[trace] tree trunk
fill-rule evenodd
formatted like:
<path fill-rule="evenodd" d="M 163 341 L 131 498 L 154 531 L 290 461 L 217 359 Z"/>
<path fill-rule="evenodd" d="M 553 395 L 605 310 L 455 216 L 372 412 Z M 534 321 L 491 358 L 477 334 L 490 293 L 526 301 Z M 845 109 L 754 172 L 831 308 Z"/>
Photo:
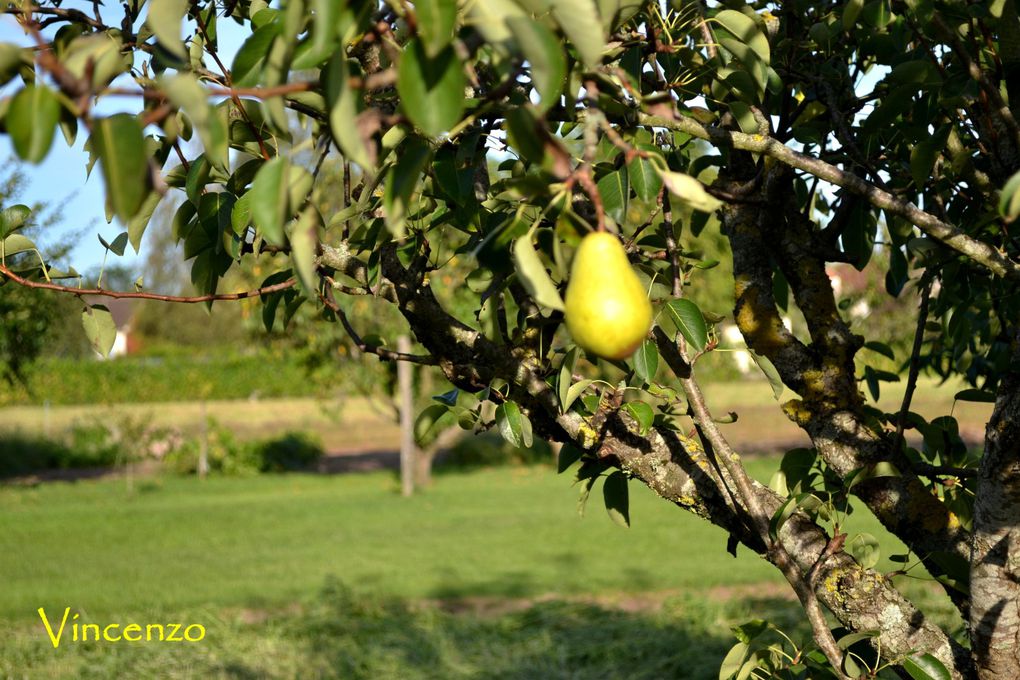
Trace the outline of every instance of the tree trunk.
<path fill-rule="evenodd" d="M 973 548 L 971 566 L 971 641 L 979 677 L 983 679 L 1020 678 L 1020 527 L 1017 520 L 1020 516 L 1020 370 L 1017 366 L 1020 352 L 1014 350 L 1014 361 L 1009 372 L 1000 383 L 995 408 L 986 429 L 985 448 L 979 471 L 974 510 Z M 1020 347 L 1019 338 L 1014 347 Z"/>
<path fill-rule="evenodd" d="M 401 494 L 406 497 L 412 495 L 414 488 L 414 463 L 416 455 L 416 446 L 414 438 L 414 411 L 413 366 L 407 362 L 397 362 L 401 438 L 400 436 L 400 464 Z M 409 338 L 405 335 L 400 335 L 397 340 L 398 351 L 402 353 L 411 353 L 411 344 Z"/>

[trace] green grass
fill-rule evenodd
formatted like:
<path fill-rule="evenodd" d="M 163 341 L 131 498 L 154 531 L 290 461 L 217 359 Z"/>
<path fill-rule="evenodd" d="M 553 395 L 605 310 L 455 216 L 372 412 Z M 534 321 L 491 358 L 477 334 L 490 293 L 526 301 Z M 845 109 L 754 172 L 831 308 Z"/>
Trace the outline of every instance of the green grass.
<path fill-rule="evenodd" d="M 776 618 L 785 629 L 806 635 L 796 607 L 775 569 L 742 548 L 735 559 L 725 552 L 726 534 L 657 498 L 639 484 L 631 484 L 632 528 L 619 528 L 606 517 L 596 489 L 584 518 L 578 518 L 569 478 L 539 466 L 440 475 L 433 488 L 408 500 L 397 496 L 394 477 L 384 473 L 334 476 L 294 475 L 236 479 L 159 478 L 136 484 L 131 493 L 121 479 L 0 488 L 0 626 L 0 677 L 119 677 L 564 678 L 647 677 L 712 678 L 732 640 L 726 626 L 754 617 Z M 198 622 L 207 627 L 208 639 L 195 645 L 50 645 L 35 611 L 41 606 L 58 616 L 68 606 L 92 622 Z M 853 515 L 852 528 L 880 535 L 885 554 L 901 550 L 864 511 Z M 766 479 L 776 464 L 773 458 L 749 461 L 754 475 Z"/>
<path fill-rule="evenodd" d="M 673 597 L 657 612 L 630 612 L 590 603 L 544 601 L 494 616 L 453 613 L 431 606 L 415 606 L 399 601 L 359 596 L 340 583 L 332 583 L 321 588 L 313 605 L 254 618 L 230 611 L 193 609 L 176 620 L 205 623 L 209 631 L 207 639 L 194 645 L 146 644 L 79 644 L 53 649 L 43 633 L 27 630 L 5 631 L 5 653 L 0 656 L 0 676 L 62 678 L 156 677 L 163 678 L 340 678 L 344 680 L 433 679 L 601 679 L 605 678 L 715 680 L 724 653 L 734 644 L 727 626 L 770 611 L 788 617 L 786 629 L 802 639 L 805 633 L 789 616 L 789 602 L 765 598 L 726 604 L 690 597 Z"/>
<path fill-rule="evenodd" d="M 432 490 L 406 500 L 396 496 L 395 480 L 388 474 L 333 476 L 298 475 L 206 480 L 167 478 L 147 490 L 129 494 L 122 481 L 82 482 L 0 490 L 0 572 L 5 575 L 5 594 L 0 600 L 0 617 L 33 618 L 37 607 L 80 606 L 95 615 L 192 607 L 208 604 L 257 607 L 279 606 L 316 592 L 327 579 L 340 578 L 361 593 L 408 598 L 521 597 L 697 588 L 777 580 L 773 568 L 748 552 L 735 559 L 725 554 L 725 533 L 668 505 L 637 484 L 632 485 L 632 528 L 624 530 L 608 521 L 596 490 L 584 519 L 578 517 L 569 478 L 541 466 L 440 476 Z"/>

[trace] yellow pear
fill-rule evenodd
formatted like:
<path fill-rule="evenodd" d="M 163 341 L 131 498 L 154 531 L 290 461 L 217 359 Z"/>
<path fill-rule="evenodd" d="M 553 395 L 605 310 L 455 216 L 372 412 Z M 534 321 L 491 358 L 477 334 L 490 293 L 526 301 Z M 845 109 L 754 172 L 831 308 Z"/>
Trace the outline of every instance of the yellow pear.
<path fill-rule="evenodd" d="M 630 356 L 646 337 L 652 322 L 652 308 L 645 290 L 627 258 L 624 248 L 616 236 L 606 232 L 594 232 L 585 236 L 575 254 L 565 300 L 565 318 L 568 329 L 575 342 L 587 351 L 608 359 L 624 359 Z"/>

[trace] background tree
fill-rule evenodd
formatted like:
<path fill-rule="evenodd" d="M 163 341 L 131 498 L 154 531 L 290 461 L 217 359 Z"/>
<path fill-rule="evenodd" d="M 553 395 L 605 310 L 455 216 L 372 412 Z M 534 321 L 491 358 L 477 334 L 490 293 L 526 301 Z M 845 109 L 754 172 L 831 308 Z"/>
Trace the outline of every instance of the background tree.
<path fill-rule="evenodd" d="M 0 316 L 3 320 L 0 330 L 0 373 L 7 382 L 18 381 L 24 383 L 26 370 L 43 353 L 80 356 L 86 348 L 79 324 L 72 317 L 81 307 L 74 300 L 54 293 L 38 294 L 15 285 L 5 285 L 5 280 L 0 282 Z M 27 178 L 16 162 L 9 161 L 0 168 L 0 204 L 6 207 L 0 214 L 0 230 L 7 232 L 18 230 L 23 234 L 34 235 L 45 231 L 60 220 L 59 208 L 54 212 L 53 207 L 42 205 L 28 206 L 18 203 L 27 183 Z M 40 255 L 30 250 L 11 255 L 12 266 L 38 266 Z M 65 244 L 49 247 L 47 254 L 52 259 L 64 258 L 70 248 Z"/>
<path fill-rule="evenodd" d="M 225 3 L 156 0 L 126 3 L 123 17 L 47 4 L 7 7 L 27 31 L 30 47 L 2 46 L 3 72 L 15 95 L 4 102 L 4 125 L 21 157 L 39 162 L 60 127 L 69 139 L 83 133 L 108 185 L 108 207 L 137 249 L 153 208 L 168 194 L 185 197 L 172 221 L 198 295 L 123 294 L 188 303 L 259 298 L 268 327 L 304 308 L 341 326 L 360 352 L 437 367 L 459 391 L 444 399 L 462 424 L 496 428 L 512 443 L 529 444 L 535 436 L 564 443 L 560 460 L 589 492 L 600 479 L 610 514 L 627 522 L 627 483 L 636 479 L 670 502 L 728 530 L 732 541 L 774 563 L 792 585 L 814 630 L 815 649 L 781 653 L 758 644 L 765 627 L 746 625 L 723 671 L 848 676 L 896 672 L 917 677 L 1020 677 L 1020 585 L 1014 576 L 1020 515 L 1020 371 L 1016 282 L 1020 275 L 1011 223 L 1020 211 L 1019 24 L 1014 0 L 987 4 L 857 0 L 714 4 L 606 0 L 377 2 L 288 0 L 277 9 L 260 0 Z M 751 480 L 728 442 L 698 384 L 698 364 L 715 348 L 715 317 L 696 305 L 713 220 L 728 241 L 736 323 L 779 396 L 788 387 L 781 411 L 809 434 L 814 448 L 789 453 L 771 489 Z M 657 308 L 655 328 L 631 360 L 607 362 L 578 352 L 562 327 L 562 300 L 573 249 L 590 230 L 617 232 Z M 833 294 L 825 264 L 841 261 L 863 269 L 881 248 L 887 294 L 909 298 L 919 309 L 909 357 L 850 327 Z M 941 586 L 968 626 L 960 637 L 935 625 L 878 571 L 869 538 L 843 534 L 839 519 L 854 504 L 867 506 Z M 928 421 L 910 410 L 917 374 L 925 368 L 972 383 L 958 398 L 996 401 L 982 454 L 968 452 L 950 415 Z M 356 298 L 396 309 L 421 345 L 414 353 L 399 353 L 348 314 Z M 5 259 L 0 271 L 15 284 L 84 293 L 34 261 Z M 896 412 L 884 413 L 872 401 L 889 375 L 871 364 L 890 353 L 907 374 L 906 398 Z M 261 285 L 238 293 L 222 293 L 221 280 L 239 264 L 259 257 L 272 265 Z M 86 329 L 99 350 L 110 346 L 110 321 L 98 306 L 86 318 Z M 247 37 L 231 59 L 219 51 L 223 24 L 239 25 Z M 99 114 L 94 102 L 112 96 L 136 101 L 138 113 Z M 802 312 L 808 332 L 800 337 L 784 328 L 780 311 L 787 305 Z M 435 292 L 448 272 L 466 308 Z M 30 246 L 5 229 L 5 258 Z M 338 180 L 324 181 L 323 162 L 337 157 Z M 194 134 L 201 144 L 193 154 L 181 145 Z M 840 624 L 833 633 L 823 609 Z"/>

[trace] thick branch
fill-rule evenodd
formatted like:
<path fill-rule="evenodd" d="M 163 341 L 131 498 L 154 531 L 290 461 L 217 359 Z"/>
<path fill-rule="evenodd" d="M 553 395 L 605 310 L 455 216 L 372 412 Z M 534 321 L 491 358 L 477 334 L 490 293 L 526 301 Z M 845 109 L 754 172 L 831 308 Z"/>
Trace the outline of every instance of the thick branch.
<path fill-rule="evenodd" d="M 1015 518 L 1020 515 L 1020 373 L 1016 363 L 1020 356 L 1020 337 L 1014 341 L 1014 364 L 1000 384 L 994 410 L 986 430 L 985 449 L 978 475 L 974 506 L 973 554 L 971 564 L 971 642 L 980 679 L 1020 678 L 1020 531 Z"/>
<path fill-rule="evenodd" d="M 777 168 L 762 185 L 769 208 L 764 210 L 743 206 L 728 206 L 722 210 L 722 221 L 733 251 L 736 298 L 735 319 L 750 348 L 772 360 L 784 382 L 804 398 L 783 405 L 787 415 L 805 431 L 831 470 L 842 478 L 882 461 L 893 462 L 900 475 L 871 478 L 854 485 L 853 491 L 889 530 L 925 559 L 925 565 L 934 575 L 951 574 L 961 578 L 958 567 L 969 559 L 969 535 L 955 515 L 914 475 L 910 462 L 879 432 L 870 427 L 855 377 L 854 355 L 860 344 L 839 317 L 823 260 L 809 251 L 810 237 L 795 206 L 790 210 L 786 199 L 791 193 L 773 176 L 785 174 Z M 772 257 L 779 262 L 808 321 L 813 343 L 805 346 L 782 325 L 772 290 Z M 966 618 L 967 599 L 951 588 L 948 592 Z M 742 177 L 722 179 L 740 183 Z"/>
<path fill-rule="evenodd" d="M 985 267 L 995 275 L 1020 279 L 1020 264 L 1012 260 L 992 246 L 968 235 L 958 228 L 919 208 L 911 202 L 904 201 L 851 173 L 846 172 L 826 162 L 791 149 L 772 137 L 758 134 L 753 135 L 702 125 L 692 118 L 682 117 L 676 119 L 640 114 L 637 119 L 640 124 L 680 131 L 710 142 L 719 147 L 727 147 L 767 155 L 789 166 L 803 171 L 864 197 L 874 206 L 904 218 L 927 234 Z"/>

